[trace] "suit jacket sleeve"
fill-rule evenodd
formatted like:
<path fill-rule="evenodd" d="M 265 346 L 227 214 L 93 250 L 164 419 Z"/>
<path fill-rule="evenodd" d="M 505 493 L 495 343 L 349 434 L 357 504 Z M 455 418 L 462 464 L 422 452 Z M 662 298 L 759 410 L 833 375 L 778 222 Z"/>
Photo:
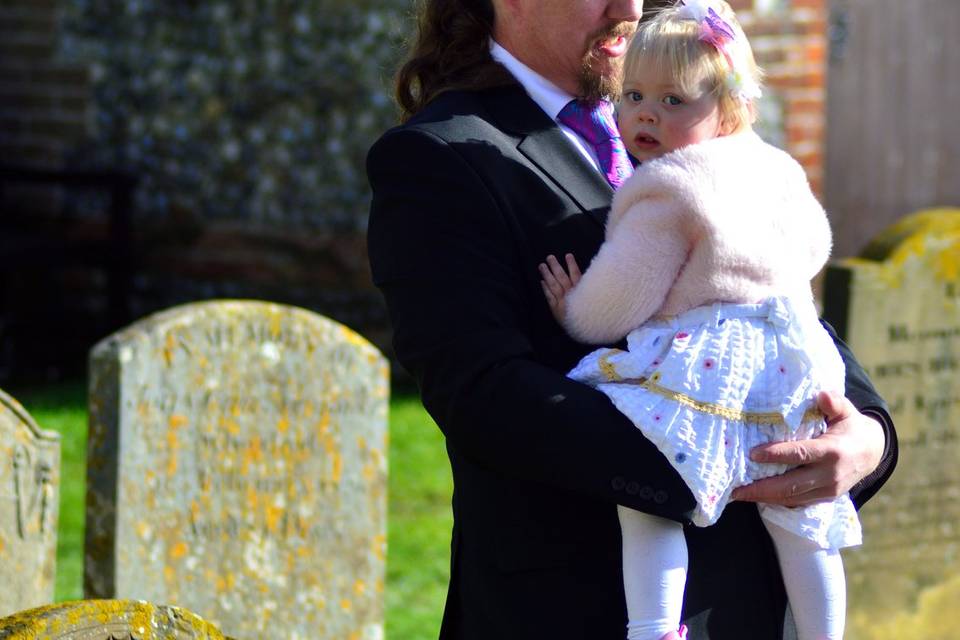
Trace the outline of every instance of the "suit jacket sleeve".
<path fill-rule="evenodd" d="M 498 202 L 498 195 L 451 145 L 429 132 L 406 128 L 387 133 L 370 151 L 367 167 L 373 193 L 368 231 L 368 246 L 374 281 L 384 294 L 393 329 L 396 357 L 416 379 L 426 408 L 445 434 L 449 448 L 496 473 L 560 487 L 684 522 L 695 504 L 689 490 L 657 449 L 601 394 L 537 362 L 530 338 L 533 305 L 546 303 L 525 286 L 523 252 L 516 229 Z M 643 498 L 623 492 L 624 477 L 654 489 L 654 497 Z"/>
<path fill-rule="evenodd" d="M 858 509 L 879 490 L 892 474 L 898 460 L 898 441 L 893 422 L 885 402 L 879 395 L 861 365 L 857 362 L 848 346 L 841 340 L 834 329 L 828 323 L 821 321 L 838 348 L 846 369 L 845 395 L 858 410 L 879 422 L 885 432 L 885 448 L 880 462 L 876 469 L 851 489 L 850 496 Z"/>

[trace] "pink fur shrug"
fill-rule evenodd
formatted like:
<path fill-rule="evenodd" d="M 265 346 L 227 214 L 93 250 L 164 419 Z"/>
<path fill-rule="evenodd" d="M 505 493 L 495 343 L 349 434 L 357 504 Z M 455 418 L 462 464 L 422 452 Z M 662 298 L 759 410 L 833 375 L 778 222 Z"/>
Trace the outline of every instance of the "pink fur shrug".
<path fill-rule="evenodd" d="M 605 241 L 577 286 L 567 295 L 564 326 L 573 337 L 588 343 L 614 343 L 653 316 L 669 316 L 711 302 L 757 302 L 772 295 L 811 296 L 809 283 L 828 259 L 832 238 L 825 213 L 812 193 L 802 167 L 785 152 L 765 143 L 751 130 L 689 146 L 639 166 L 632 177 L 616 192 L 607 224 Z"/>

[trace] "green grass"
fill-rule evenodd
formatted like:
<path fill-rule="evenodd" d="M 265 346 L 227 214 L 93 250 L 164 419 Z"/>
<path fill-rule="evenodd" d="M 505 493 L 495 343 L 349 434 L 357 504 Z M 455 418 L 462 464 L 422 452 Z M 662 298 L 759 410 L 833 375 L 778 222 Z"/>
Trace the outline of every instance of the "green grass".
<path fill-rule="evenodd" d="M 450 500 L 452 485 L 441 434 L 415 397 L 401 394 L 392 398 L 390 425 L 388 526 L 388 554 L 386 592 L 386 638 L 408 640 L 424 640 L 437 638 L 449 571 L 449 540 L 451 524 Z M 62 601 L 82 598 L 83 531 L 84 509 L 86 435 L 86 390 L 82 383 L 48 385 L 42 389 L 8 390 L 28 411 L 42 428 L 58 431 L 62 437 L 61 496 L 58 535 L 56 601 Z"/>

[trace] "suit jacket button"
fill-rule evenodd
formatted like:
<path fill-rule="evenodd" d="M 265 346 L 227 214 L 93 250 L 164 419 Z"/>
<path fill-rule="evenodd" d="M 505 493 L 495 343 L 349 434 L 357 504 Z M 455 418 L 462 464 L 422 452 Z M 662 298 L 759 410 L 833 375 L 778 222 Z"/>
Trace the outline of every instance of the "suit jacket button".
<path fill-rule="evenodd" d="M 656 504 L 664 504 L 668 499 L 668 495 L 666 491 L 661 490 L 656 492 L 653 499 Z"/>
<path fill-rule="evenodd" d="M 640 489 L 639 494 L 640 498 L 645 500 L 649 500 L 653 498 L 654 492 L 650 486 L 646 485 Z"/>
<path fill-rule="evenodd" d="M 626 486 L 626 481 L 624 477 L 620 476 L 617 476 L 612 479 L 611 486 L 616 492 L 621 490 Z"/>
<path fill-rule="evenodd" d="M 627 483 L 625 489 L 626 493 L 630 495 L 637 495 L 640 490 L 640 486 L 638 482 L 634 481 L 630 481 L 632 482 Z"/>

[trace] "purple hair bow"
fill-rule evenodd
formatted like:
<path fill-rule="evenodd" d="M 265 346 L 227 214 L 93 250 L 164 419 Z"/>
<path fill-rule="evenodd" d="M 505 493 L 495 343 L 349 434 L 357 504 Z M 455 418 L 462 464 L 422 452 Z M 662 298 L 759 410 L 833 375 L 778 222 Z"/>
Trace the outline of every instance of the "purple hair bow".
<path fill-rule="evenodd" d="M 682 19 L 689 19 L 699 23 L 699 40 L 711 45 L 724 55 L 730 68 L 730 73 L 727 80 L 731 93 L 744 102 L 761 97 L 760 87 L 746 72 L 735 51 L 736 34 L 730 24 L 720 17 L 713 5 L 712 0 L 683 0 L 683 4 L 680 8 L 679 15 Z"/>
<path fill-rule="evenodd" d="M 700 34 L 699 39 L 714 46 L 726 56 L 731 63 L 730 56 L 726 49 L 726 44 L 735 39 L 735 34 L 729 24 L 720 17 L 711 6 L 700 24 Z"/>

